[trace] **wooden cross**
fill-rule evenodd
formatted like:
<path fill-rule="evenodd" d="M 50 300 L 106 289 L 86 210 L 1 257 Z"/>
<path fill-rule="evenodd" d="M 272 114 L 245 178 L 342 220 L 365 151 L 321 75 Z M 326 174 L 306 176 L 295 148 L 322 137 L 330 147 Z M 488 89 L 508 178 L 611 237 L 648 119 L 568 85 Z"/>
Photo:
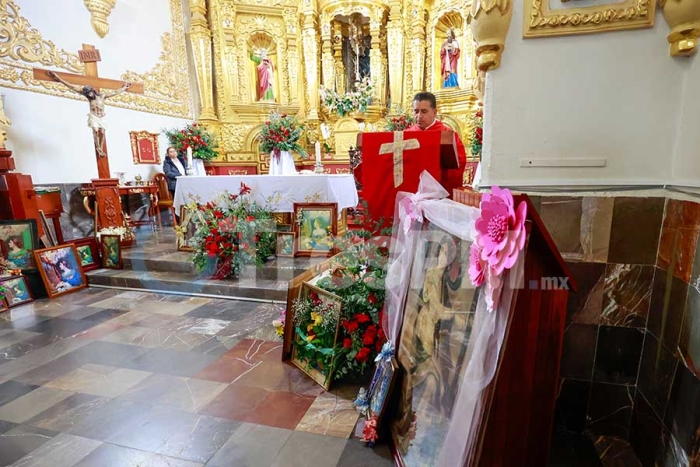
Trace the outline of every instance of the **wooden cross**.
<path fill-rule="evenodd" d="M 90 112 L 88 124 L 92 129 L 94 138 L 98 175 L 99 179 L 111 179 L 110 174 L 104 128 L 102 120 L 104 116 L 104 100 L 123 91 L 140 94 L 144 92 L 142 83 L 134 83 L 129 85 L 121 81 L 98 77 L 97 62 L 101 60 L 99 52 L 93 45 L 83 44 L 83 50 L 79 50 L 79 60 L 85 64 L 85 75 L 60 72 L 55 72 L 38 68 L 33 69 L 34 79 L 41 81 L 59 81 L 72 91 L 81 94 L 90 101 Z M 88 86 L 94 88 L 95 94 L 86 93 L 86 89 L 79 86 Z M 108 89 L 117 91 L 110 94 L 101 94 L 99 89 Z"/>
<path fill-rule="evenodd" d="M 380 146 L 379 155 L 392 154 L 394 167 L 393 174 L 395 188 L 399 187 L 403 182 L 403 154 L 405 150 L 412 150 L 420 148 L 420 143 L 416 138 L 404 140 L 404 133 L 401 131 L 395 131 L 393 141 L 392 143 L 385 143 Z"/>

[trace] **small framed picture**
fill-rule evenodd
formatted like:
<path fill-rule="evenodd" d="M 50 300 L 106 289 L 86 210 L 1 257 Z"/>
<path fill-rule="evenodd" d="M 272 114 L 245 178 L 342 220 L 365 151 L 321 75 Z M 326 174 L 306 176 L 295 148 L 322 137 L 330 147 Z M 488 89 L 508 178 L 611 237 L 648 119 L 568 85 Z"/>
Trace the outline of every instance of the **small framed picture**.
<path fill-rule="evenodd" d="M 276 256 L 281 257 L 294 257 L 295 249 L 295 232 L 278 232 L 277 235 L 276 252 Z"/>
<path fill-rule="evenodd" d="M 379 427 L 386 410 L 388 398 L 390 397 L 397 374 L 398 366 L 396 359 L 392 356 L 391 359 L 383 360 L 378 362 L 375 371 L 369 390 L 369 417 L 377 416 L 377 427 Z"/>
<path fill-rule="evenodd" d="M 295 256 L 332 256 L 334 252 L 334 239 L 337 234 L 337 224 L 338 218 L 337 203 L 294 203 L 294 224 L 297 235 L 296 240 L 296 249 Z"/>
<path fill-rule="evenodd" d="M 69 243 L 73 243 L 76 247 L 82 268 L 86 272 L 100 267 L 100 260 L 96 237 L 87 237 L 85 238 L 73 240 Z"/>
<path fill-rule="evenodd" d="M 75 245 L 69 244 L 34 251 L 36 262 L 40 265 L 39 270 L 49 298 L 53 298 L 57 296 L 76 291 L 81 289 L 87 287 L 87 282 L 78 258 L 78 254 Z"/>
<path fill-rule="evenodd" d="M 189 242 L 195 235 L 196 231 L 195 215 L 196 211 L 189 209 L 185 206 L 181 206 L 180 215 L 180 223 L 176 230 L 176 239 L 177 249 L 180 251 L 194 251 Z"/>
<path fill-rule="evenodd" d="M 101 235 L 101 251 L 102 265 L 104 268 L 115 269 L 122 269 L 122 255 L 120 245 L 120 235 Z"/>
<path fill-rule="evenodd" d="M 36 270 L 37 266 L 33 252 L 40 247 L 36 220 L 32 219 L 26 220 L 4 220 L 0 221 L 0 257 L 7 260 L 7 268 L 11 270 Z"/>
<path fill-rule="evenodd" d="M 276 230 L 279 232 L 291 232 L 293 231 L 293 227 L 292 224 L 287 224 L 279 223 L 277 224 L 276 225 Z"/>
<path fill-rule="evenodd" d="M 0 279 L 0 287 L 3 287 L 5 292 L 5 300 L 9 308 L 10 308 L 31 302 L 34 300 L 30 289 L 24 276 L 14 276 Z"/>
<path fill-rule="evenodd" d="M 329 390 L 333 379 L 334 363 L 340 324 L 340 317 L 342 306 L 342 299 L 338 296 L 304 282 L 300 290 L 298 299 L 294 302 L 293 311 L 294 329 L 293 346 L 291 362 L 327 391 Z"/>
<path fill-rule="evenodd" d="M 40 218 L 45 235 L 45 237 L 42 237 L 42 241 L 44 242 L 46 247 L 58 246 L 58 242 L 57 237 L 52 227 L 49 223 L 43 211 L 44 210 L 39 210 Z"/>

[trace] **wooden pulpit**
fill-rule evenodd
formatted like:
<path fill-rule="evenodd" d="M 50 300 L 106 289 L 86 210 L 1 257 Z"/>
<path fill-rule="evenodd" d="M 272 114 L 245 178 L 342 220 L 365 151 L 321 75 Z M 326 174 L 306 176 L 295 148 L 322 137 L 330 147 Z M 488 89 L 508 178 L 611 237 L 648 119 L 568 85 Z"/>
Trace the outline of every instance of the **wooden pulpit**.
<path fill-rule="evenodd" d="M 36 219 L 40 237 L 44 234 L 40 218 L 34 186 L 30 175 L 13 172 L 15 168 L 15 164 L 12 155 L 12 151 L 2 148 L 0 150 L 0 219 L 9 220 Z"/>
<path fill-rule="evenodd" d="M 446 187 L 445 170 L 459 167 L 456 138 L 454 131 L 412 131 L 410 132 L 393 132 L 359 133 L 357 137 L 357 148 L 362 152 L 362 198 L 367 202 L 371 216 L 375 220 L 382 218 L 388 219 L 393 217 L 396 194 L 401 191 L 415 193 L 418 188 L 420 174 L 425 170 Z"/>
<path fill-rule="evenodd" d="M 569 292 L 576 291 L 577 287 L 556 246 L 527 195 L 514 196 L 516 207 L 522 200 L 528 204 L 529 239 L 525 247 L 524 288 L 517 290 L 511 305 L 510 317 L 495 377 L 487 389 L 485 405 L 486 416 L 480 432 L 478 448 L 471 466 L 503 466 L 516 467 L 547 466 L 558 389 L 559 371 Z M 478 207 L 482 195 L 468 190 L 455 190 L 453 199 L 464 204 Z"/>

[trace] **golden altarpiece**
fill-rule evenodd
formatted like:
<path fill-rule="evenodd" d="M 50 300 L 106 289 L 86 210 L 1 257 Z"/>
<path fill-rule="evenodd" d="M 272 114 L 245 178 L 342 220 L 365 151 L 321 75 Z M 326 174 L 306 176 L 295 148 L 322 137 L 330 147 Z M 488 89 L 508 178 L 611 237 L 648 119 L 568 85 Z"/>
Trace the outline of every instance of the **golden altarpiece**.
<path fill-rule="evenodd" d="M 200 103 L 199 120 L 220 136 L 220 157 L 208 168 L 208 172 L 222 175 L 268 173 L 270 156 L 259 153 L 257 138 L 270 112 L 274 110 L 298 116 L 307 125 L 306 140 L 312 155 L 314 143 L 321 140 L 332 149 L 322 157 L 326 173 L 349 173 L 348 149 L 363 124 L 381 128 L 385 117 L 402 109 L 410 110 L 412 97 L 417 92 L 427 90 L 436 93 L 441 120 L 460 134 L 468 148 L 469 123 L 479 104 L 473 88 L 476 84 L 475 47 L 467 20 L 472 1 L 378 0 L 191 0 L 190 7 L 192 18 L 189 38 L 197 75 Z M 321 103 L 320 86 L 344 93 L 365 75 L 374 83 L 372 104 L 365 113 L 341 117 L 329 114 Z M 441 51 L 447 42 L 460 51 L 454 71 L 457 86 L 445 87 Z M 323 141 L 321 124 L 330 128 L 330 137 Z M 299 163 L 313 168 L 313 158 Z M 267 91 L 262 95 L 260 85 L 264 80 Z"/>

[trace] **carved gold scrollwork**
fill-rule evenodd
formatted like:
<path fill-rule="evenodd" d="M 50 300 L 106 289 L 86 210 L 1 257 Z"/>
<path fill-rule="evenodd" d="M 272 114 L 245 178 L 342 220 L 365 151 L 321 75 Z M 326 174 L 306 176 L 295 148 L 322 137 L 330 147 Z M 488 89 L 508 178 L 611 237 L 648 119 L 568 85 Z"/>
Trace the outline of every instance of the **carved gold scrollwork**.
<path fill-rule="evenodd" d="M 110 14 L 116 3 L 116 0 L 84 0 L 84 3 L 91 15 L 91 25 L 100 38 L 104 38 L 107 34 L 109 30 L 109 23 L 107 22 L 107 18 Z"/>
<path fill-rule="evenodd" d="M 52 82 L 33 80 L 32 66 L 59 68 L 75 73 L 84 73 L 85 68 L 76 54 L 57 47 L 52 41 L 44 39 L 39 31 L 32 27 L 29 21 L 20 15 L 20 9 L 13 0 L 0 0 L 0 85 L 7 87 L 75 99 L 84 99 L 69 91 L 65 87 Z M 182 4 L 180 0 L 169 0 L 172 30 L 161 37 L 162 49 L 159 60 L 151 70 L 141 73 L 130 71 L 124 73 L 120 79 L 136 82 L 144 82 L 144 95 L 128 93 L 118 95 L 107 101 L 107 105 L 183 118 L 190 118 L 189 86 Z"/>
<path fill-rule="evenodd" d="M 20 15 L 20 8 L 11 0 L 0 0 L 0 57 L 29 63 L 62 68 L 73 72 L 84 73 L 84 65 L 78 60 L 78 55 L 59 48 L 52 41 L 44 40 L 38 30 L 31 27 L 30 23 Z"/>
<path fill-rule="evenodd" d="M 671 28 L 671 32 L 668 36 L 668 41 L 670 45 L 670 52 L 672 56 L 687 56 L 695 54 L 698 48 L 698 40 L 700 37 L 700 2 L 689 0 L 660 0 L 659 5 L 662 9 L 664 17 Z"/>

